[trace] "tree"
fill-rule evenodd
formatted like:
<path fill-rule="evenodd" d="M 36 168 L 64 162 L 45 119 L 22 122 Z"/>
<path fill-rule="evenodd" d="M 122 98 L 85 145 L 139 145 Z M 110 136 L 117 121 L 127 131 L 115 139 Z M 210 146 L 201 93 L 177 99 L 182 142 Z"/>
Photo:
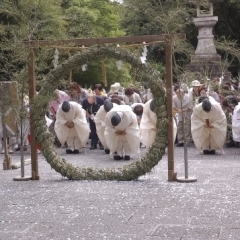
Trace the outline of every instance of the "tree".
<path fill-rule="evenodd" d="M 79 38 L 102 37 L 111 37 L 122 36 L 126 34 L 121 28 L 120 19 L 121 21 L 121 10 L 122 6 L 117 3 L 113 2 L 109 0 L 62 0 L 61 6 L 63 10 L 64 18 L 67 23 L 66 30 L 67 28 L 67 34 L 66 32 L 68 38 Z M 87 71 L 82 71 L 80 65 L 78 69 L 73 69 L 73 81 L 76 81 L 85 86 L 89 87 L 96 83 L 103 83 L 102 66 L 102 61 L 97 61 L 95 62 L 87 63 L 88 66 Z M 113 83 L 117 81 L 130 81 L 129 68 L 125 63 L 121 71 L 116 71 L 115 61 L 110 60 L 106 59 L 105 63 L 107 74 L 107 80 L 109 84 Z M 74 50 L 69 50 L 72 56 L 75 52 Z"/>
<path fill-rule="evenodd" d="M 192 18 L 196 16 L 196 5 L 186 0 L 181 1 L 177 0 L 149 0 L 145 1 L 129 0 L 125 0 L 124 5 L 126 9 L 124 17 L 122 21 L 123 26 L 128 34 L 132 35 L 172 33 L 170 34 L 182 33 L 186 34 L 187 42 L 178 41 L 174 43 L 174 56 L 173 54 L 175 79 L 177 79 L 180 73 L 184 71 L 184 66 L 190 62 L 191 55 L 194 55 L 194 49 L 197 45 L 197 29 L 192 22 Z M 238 54 L 239 54 L 238 46 L 239 42 L 239 24 L 240 16 L 238 11 L 240 6 L 239 1 L 235 0 L 224 0 L 223 3 L 214 4 L 215 15 L 219 16 L 219 21 L 214 29 L 214 33 L 216 36 L 216 45 L 218 53 L 220 53 L 223 59 L 223 65 L 227 65 L 234 75 L 239 72 Z M 159 61 L 160 63 L 165 64 L 164 46 L 154 43 L 149 49 L 148 61 Z M 231 13 L 235 13 L 233 17 Z M 228 43 L 224 48 L 224 44 Z"/>
<path fill-rule="evenodd" d="M 0 45 L 0 49 L 2 57 L 0 61 L 1 70 L 0 75 L 0 80 L 12 80 L 14 73 L 19 72 L 25 66 L 27 57 L 26 56 L 26 52 L 20 42 L 24 40 L 49 39 L 56 39 L 65 36 L 65 22 L 61 15 L 60 1 L 52 0 L 47 1 L 35 0 L 17 1 L 9 0 L 3 0 L 3 6 L 0 11 L 0 37 L 1 41 Z M 46 52 L 41 56 L 41 61 L 46 58 Z M 38 57 L 36 61 L 39 61 Z"/>
<path fill-rule="evenodd" d="M 181 1 L 176 1 L 164 0 L 166 1 L 154 0 L 141 1 L 133 0 L 125 0 L 124 5 L 126 9 L 122 24 L 124 28 L 129 35 L 145 35 L 168 34 L 172 34 L 185 33 L 189 29 L 193 29 L 193 25 L 191 18 L 193 15 L 193 10 L 192 6 L 187 3 L 189 2 L 185 0 Z M 193 47 L 190 41 L 178 41 L 174 42 L 174 64 L 175 78 L 179 74 L 179 70 L 188 62 L 190 61 L 190 57 L 193 53 Z M 153 62 L 157 62 L 163 67 L 165 64 L 165 46 L 161 43 L 154 43 L 148 48 L 149 52 L 148 57 L 148 61 Z M 195 35 L 198 33 L 196 31 Z"/>
<path fill-rule="evenodd" d="M 61 5 L 63 10 L 64 17 L 67 22 L 67 33 L 68 37 L 80 38 L 89 37 L 98 37 L 117 36 L 124 35 L 124 31 L 120 30 L 120 17 L 117 12 L 118 12 L 119 5 L 108 0 L 63 0 Z"/>

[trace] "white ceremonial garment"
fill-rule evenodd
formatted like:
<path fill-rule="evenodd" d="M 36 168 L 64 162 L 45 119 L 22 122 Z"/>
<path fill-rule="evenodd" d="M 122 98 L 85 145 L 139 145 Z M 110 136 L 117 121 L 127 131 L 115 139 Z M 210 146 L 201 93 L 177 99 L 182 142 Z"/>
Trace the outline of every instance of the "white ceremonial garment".
<path fill-rule="evenodd" d="M 53 121 L 54 120 L 52 120 L 45 115 L 45 118 L 47 127 L 49 127 Z"/>
<path fill-rule="evenodd" d="M 207 95 L 207 97 L 208 97 L 210 102 L 213 103 L 217 103 L 215 102 L 220 103 L 218 102 L 211 96 Z"/>
<path fill-rule="evenodd" d="M 139 129 L 136 115 L 133 113 L 131 107 L 127 105 L 115 105 L 108 113 L 107 112 L 105 124 L 106 123 L 105 133 L 104 134 L 107 146 L 110 151 L 110 154 L 112 154 L 116 151 L 121 157 L 123 154 L 123 149 L 125 153 L 125 155 L 129 155 L 133 153 L 140 153 L 140 131 Z M 116 126 L 112 126 L 111 121 L 112 115 L 117 112 L 121 112 L 123 114 L 121 122 Z M 125 131 L 127 135 L 116 135 L 115 132 L 118 131 Z"/>
<path fill-rule="evenodd" d="M 89 138 L 90 129 L 86 119 L 86 113 L 84 109 L 83 109 L 81 105 L 75 102 L 70 102 L 71 107 L 70 111 L 66 113 L 62 111 L 61 106 L 59 107 L 56 115 L 55 130 L 57 136 L 59 140 L 62 145 L 68 140 L 66 139 L 78 138 L 78 145 L 80 144 L 82 145 L 78 148 L 85 147 L 85 146 Z M 69 128 L 64 124 L 68 121 L 72 121 L 74 123 L 74 127 L 73 128 Z"/>
<path fill-rule="evenodd" d="M 156 128 L 157 121 L 157 117 L 155 112 L 153 112 L 150 108 L 150 104 L 152 100 L 151 98 L 150 100 L 146 102 L 143 108 L 143 113 L 140 124 L 141 142 L 143 144 L 147 147 L 145 148 L 150 148 L 152 145 L 155 139 L 156 135 L 156 131 L 155 131 L 151 129 Z M 177 131 L 177 127 L 176 122 L 173 118 L 173 138 L 174 142 L 175 142 Z"/>
<path fill-rule="evenodd" d="M 152 100 L 151 98 L 150 100 L 146 102 L 143 108 L 143 112 L 140 124 L 141 142 L 143 144 L 148 148 L 152 146 L 153 143 L 156 136 L 156 131 L 155 131 L 151 129 L 156 128 L 157 118 L 156 113 L 152 112 L 150 108 L 150 104 Z"/>
<path fill-rule="evenodd" d="M 202 103 L 199 104 L 194 108 L 193 113 L 191 119 L 191 129 L 192 135 L 195 145 L 198 150 L 202 149 L 205 150 L 210 150 L 208 149 L 214 150 L 218 149 L 222 150 L 226 137 L 227 128 L 227 124 L 226 117 L 222 109 L 220 104 L 217 102 L 213 103 L 212 101 L 212 107 L 209 113 L 205 112 L 202 108 Z M 205 127 L 206 125 L 206 119 L 210 120 L 209 121 L 209 124 L 213 126 L 213 128 L 209 128 Z"/>
<path fill-rule="evenodd" d="M 232 117 L 232 130 L 233 140 L 237 142 L 240 142 L 240 103 L 237 103 L 239 104 L 235 106 Z"/>
<path fill-rule="evenodd" d="M 105 122 L 105 118 L 107 113 L 104 108 L 104 105 L 102 105 L 97 112 L 95 116 L 94 120 L 96 127 L 96 131 L 100 141 L 104 148 L 107 149 L 107 146 L 104 134 L 106 125 Z M 115 106 L 118 104 L 113 103 L 113 106 Z"/>

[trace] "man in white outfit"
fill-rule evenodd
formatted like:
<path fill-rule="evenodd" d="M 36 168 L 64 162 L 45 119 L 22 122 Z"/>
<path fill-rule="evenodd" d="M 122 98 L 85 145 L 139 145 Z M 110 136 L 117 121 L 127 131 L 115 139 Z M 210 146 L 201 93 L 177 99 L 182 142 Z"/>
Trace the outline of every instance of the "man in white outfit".
<path fill-rule="evenodd" d="M 64 101 L 57 111 L 56 116 L 55 131 L 57 136 L 59 140 L 62 145 L 67 141 L 68 149 L 66 149 L 66 153 L 69 154 L 78 154 L 81 149 L 85 146 L 88 140 L 90 131 L 89 126 L 86 120 L 86 113 L 84 109 L 82 109 L 81 105 L 75 102 L 72 102 Z"/>
<path fill-rule="evenodd" d="M 143 113 L 140 124 L 141 139 L 141 143 L 145 145 L 149 149 L 152 145 L 155 139 L 156 135 L 157 127 L 156 128 L 157 122 L 157 117 L 155 112 L 155 106 L 154 101 L 155 100 L 151 99 L 147 102 L 146 102 L 143 108 Z M 173 118 L 173 137 L 174 141 L 175 141 L 177 130 L 177 128 L 175 120 Z"/>
<path fill-rule="evenodd" d="M 109 100 L 110 99 L 106 99 L 104 102 L 104 105 L 101 106 L 97 112 L 94 118 L 94 120 L 96 127 L 96 131 L 99 139 L 101 143 L 104 148 L 106 154 L 109 154 L 110 152 L 110 151 L 107 146 L 104 134 L 106 125 L 105 122 L 106 115 L 114 106 L 122 104 L 121 103 L 121 101 L 117 98 L 116 98 Z"/>
<path fill-rule="evenodd" d="M 193 109 L 193 113 L 191 117 L 191 129 L 192 135 L 195 145 L 198 150 L 202 149 L 204 154 L 215 154 L 215 150 L 219 149 L 223 151 L 223 146 L 226 138 L 227 124 L 226 117 L 222 109 L 220 104 L 216 102 L 210 102 L 209 99 L 205 99 Z"/>
<path fill-rule="evenodd" d="M 106 126 L 104 134 L 107 146 L 110 150 L 110 154 L 117 152 L 114 156 L 114 160 L 119 160 L 123 159 L 126 160 L 130 160 L 130 155 L 133 153 L 140 153 L 140 133 L 139 129 L 136 115 L 132 111 L 131 107 L 126 105 L 118 105 L 120 106 L 115 106 L 107 113 L 106 118 L 106 123 L 105 121 Z"/>
<path fill-rule="evenodd" d="M 226 103 L 229 110 L 230 112 L 231 110 L 232 117 L 231 115 L 232 121 L 232 135 L 234 142 L 235 147 L 238 148 L 240 147 L 240 104 L 235 96 L 229 95 L 231 96 L 226 96 L 224 100 Z"/>

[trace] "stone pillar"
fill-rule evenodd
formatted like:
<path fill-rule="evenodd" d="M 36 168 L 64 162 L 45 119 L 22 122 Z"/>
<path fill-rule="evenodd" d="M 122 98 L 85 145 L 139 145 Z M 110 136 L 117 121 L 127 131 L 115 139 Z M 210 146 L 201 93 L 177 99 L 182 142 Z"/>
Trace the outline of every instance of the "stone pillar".
<path fill-rule="evenodd" d="M 217 23 L 219 17 L 215 16 L 210 16 L 212 17 L 204 17 L 194 18 L 193 22 L 198 29 L 199 30 L 198 37 L 198 44 L 195 53 L 195 59 L 196 59 L 219 60 L 220 62 L 221 57 L 222 56 L 218 55 L 213 41 L 214 37 L 213 33 L 212 35 L 212 30 L 213 26 Z"/>
<path fill-rule="evenodd" d="M 191 72 L 195 73 L 196 77 L 194 78 L 200 80 L 201 76 L 205 76 L 212 79 L 215 77 L 219 77 L 219 78 L 223 75 L 225 76 L 224 80 L 228 80 L 232 75 L 227 71 L 223 72 L 220 61 L 221 61 L 221 56 L 217 54 L 217 52 L 214 43 L 214 36 L 212 32 L 213 27 L 218 22 L 218 17 L 213 15 L 213 2 L 220 2 L 223 0 L 209 0 L 206 5 L 206 1 L 202 5 L 200 0 L 197 0 L 197 17 L 193 19 L 194 24 L 198 29 L 198 44 L 196 49 L 195 54 L 191 59 L 191 63 L 186 66 L 186 69 Z"/>

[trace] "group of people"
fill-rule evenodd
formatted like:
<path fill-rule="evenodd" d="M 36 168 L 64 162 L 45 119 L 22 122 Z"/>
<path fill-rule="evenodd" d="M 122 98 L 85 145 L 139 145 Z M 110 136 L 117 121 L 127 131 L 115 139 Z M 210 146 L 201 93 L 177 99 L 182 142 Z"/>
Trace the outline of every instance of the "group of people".
<path fill-rule="evenodd" d="M 85 146 L 90 133 L 91 143 L 90 151 L 98 147 L 113 156 L 115 160 L 126 159 L 127 161 L 132 153 L 139 153 L 141 147 L 150 148 L 154 141 L 157 129 L 156 125 L 157 123 L 154 100 L 150 89 L 147 89 L 143 97 L 139 89 L 132 87 L 126 88 L 123 92 L 120 84 L 117 83 L 111 86 L 109 94 L 105 93 L 102 85 L 96 84 L 93 88 L 91 93 L 80 87 L 77 83 L 73 83 L 69 89 L 69 95 L 58 90 L 55 91 L 64 95 L 57 100 L 62 109 L 68 101 L 68 105 L 69 112 L 63 109 L 56 111 L 52 114 L 56 117 L 56 123 L 55 127 L 56 135 L 62 146 L 66 142 L 68 147 L 66 153 L 78 153 L 81 148 Z M 208 87 L 197 80 L 193 80 L 189 87 L 185 84 L 175 84 L 173 91 L 173 111 L 174 119 L 173 123 L 174 133 L 173 138 L 177 147 L 181 147 L 193 141 L 198 150 L 202 150 L 204 154 L 215 154 L 217 149 L 223 151 L 224 143 L 228 147 L 232 146 L 239 147 L 240 137 L 240 106 L 238 103 L 237 89 L 227 83 L 222 84 L 214 79 Z M 57 119 L 62 119 L 64 115 L 69 116 L 72 109 L 81 108 L 81 120 L 79 117 L 79 126 L 73 122 L 69 123 L 69 119 L 65 117 L 66 123 Z M 80 144 L 74 145 L 70 132 L 75 133 L 77 139 L 84 138 Z M 70 129 L 68 134 L 61 128 Z M 229 121 L 231 121 L 231 129 L 227 128 Z M 214 86 L 219 88 L 215 91 Z M 60 105 L 61 101 L 65 103 Z M 77 134 L 79 130 L 79 137 Z M 73 130 L 72 127 L 77 129 Z"/>
<path fill-rule="evenodd" d="M 91 143 L 90 150 L 94 150 L 98 147 L 106 153 L 111 155 L 116 160 L 130 160 L 130 155 L 134 153 L 140 153 L 140 117 L 142 117 L 144 105 L 140 96 L 133 88 L 126 88 L 123 94 L 120 90 L 121 86 L 116 84 L 111 89 L 109 94 L 104 92 L 102 85 L 96 84 L 90 93 L 86 90 L 76 83 L 72 83 L 68 93 L 60 90 L 55 90 L 56 100 L 50 101 L 49 108 L 53 121 L 49 128 L 59 142 L 61 146 L 67 145 L 66 154 L 78 154 L 86 145 L 90 137 Z M 156 129 L 151 130 L 156 132 Z"/>
<path fill-rule="evenodd" d="M 53 135 L 55 140 L 54 143 L 57 147 L 66 147 L 66 154 L 77 154 L 86 146 L 90 137 L 91 141 L 90 151 L 99 148 L 112 156 L 116 160 L 129 160 L 132 153 L 139 153 L 141 147 L 150 148 L 154 141 L 157 129 L 157 118 L 155 110 L 155 103 L 151 90 L 143 87 L 139 89 L 132 86 L 125 89 L 118 83 L 112 84 L 107 94 L 101 84 L 97 84 L 91 89 L 86 90 L 77 83 L 73 82 L 66 91 L 56 89 L 54 92 L 55 99 L 49 103 L 49 109 L 46 120 L 49 130 Z M 202 150 L 204 154 L 214 154 L 217 149 L 223 150 L 224 144 L 228 147 L 240 147 L 240 108 L 238 94 L 240 90 L 238 84 L 230 83 L 223 83 L 217 78 L 209 81 L 207 85 L 197 80 L 193 80 L 189 87 L 185 84 L 175 84 L 173 91 L 173 139 L 176 143 L 176 147 L 181 147 L 193 141 L 198 150 Z"/>
<path fill-rule="evenodd" d="M 177 146 L 181 147 L 193 140 L 195 145 L 198 150 L 203 150 L 203 154 L 215 154 L 217 149 L 223 150 L 225 143 L 227 147 L 240 147 L 239 143 L 240 141 L 240 105 L 238 104 L 239 100 L 239 86 L 229 83 L 221 83 L 218 78 L 214 78 L 208 85 L 202 84 L 197 79 L 191 82 L 190 88 L 184 84 L 178 84 L 174 86 L 173 109 L 176 117 L 177 125 Z"/>

